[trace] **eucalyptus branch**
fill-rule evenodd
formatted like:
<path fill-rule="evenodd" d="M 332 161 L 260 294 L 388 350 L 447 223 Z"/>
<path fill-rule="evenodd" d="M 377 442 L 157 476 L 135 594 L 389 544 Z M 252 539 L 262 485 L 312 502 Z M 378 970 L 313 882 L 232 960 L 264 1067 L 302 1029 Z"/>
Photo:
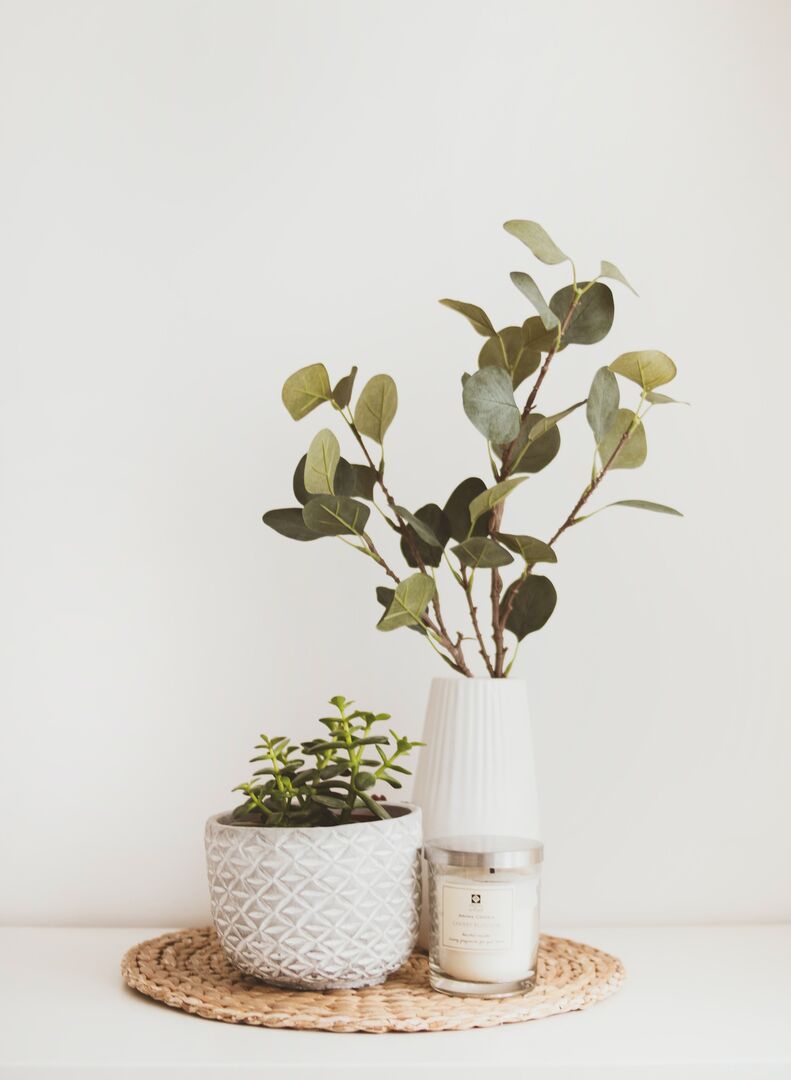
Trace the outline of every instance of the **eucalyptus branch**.
<path fill-rule="evenodd" d="M 674 399 L 655 390 L 674 379 L 677 368 L 669 356 L 654 349 L 625 353 L 597 371 L 586 399 L 541 421 L 535 410 L 538 396 L 558 353 L 569 344 L 587 346 L 600 342 L 611 329 L 615 308 L 612 290 L 602 279 L 632 288 L 616 265 L 602 260 L 600 274 L 581 285 L 575 264 L 534 220 L 510 220 L 504 227 L 546 265 L 570 264 L 572 280 L 547 300 L 529 274 L 515 271 L 510 278 L 536 311 L 523 325 L 509 325 L 498 330 L 485 311 L 473 303 L 447 299 L 441 303 L 464 316 L 485 341 L 478 354 L 477 371 L 462 377 L 464 412 L 485 440 L 494 483 L 489 487 L 476 475 L 458 482 L 443 508 L 433 502 L 415 513 L 396 502 L 385 479 L 385 435 L 398 411 L 398 390 L 389 374 L 373 375 L 355 395 L 356 366 L 333 385 L 324 363 L 312 363 L 292 373 L 282 387 L 282 401 L 296 422 L 327 404 L 340 413 L 361 451 L 363 464 L 345 461 L 334 433 L 325 427 L 314 436 L 294 475 L 293 485 L 298 505 L 266 511 L 263 522 L 283 536 L 299 541 L 335 536 L 373 561 L 396 586 L 376 593 L 386 608 L 376 626 L 383 632 L 409 626 L 421 630 L 432 648 L 459 674 L 472 675 L 464 654 L 465 642 L 475 642 L 488 675 L 500 678 L 510 674 L 517 650 L 504 640 L 506 627 L 519 641 L 546 623 L 558 599 L 550 578 L 531 575 L 537 563 L 554 561 L 552 549 L 565 531 L 591 515 L 580 513 L 615 463 L 635 467 L 646 458 L 643 431 L 620 463 L 616 460 L 652 405 L 674 403 Z M 582 404 L 597 447 L 586 486 L 549 541 L 501 529 L 506 499 L 527 471 L 538 472 L 553 460 L 559 445 L 558 423 Z M 437 578 L 443 559 L 464 594 L 474 637 L 450 631 L 444 619 Z M 364 529 L 374 509 L 398 535 L 408 571 L 397 572 Z M 474 597 L 475 568 L 490 572 L 491 646 Z M 621 408 L 618 375 L 642 387 L 642 400 L 635 414 Z M 506 587 L 501 568 L 513 561 L 508 551 L 519 552 L 524 567 Z M 679 511 L 640 499 L 627 499 L 615 504 L 673 514 Z M 517 403 L 513 392 L 527 377 L 531 379 L 523 406 Z M 291 783 L 285 763 L 280 771 L 285 789 Z M 374 445 L 383 448 L 377 464 Z M 459 558 L 461 574 L 450 557 Z M 459 546 L 448 549 L 452 536 Z"/>

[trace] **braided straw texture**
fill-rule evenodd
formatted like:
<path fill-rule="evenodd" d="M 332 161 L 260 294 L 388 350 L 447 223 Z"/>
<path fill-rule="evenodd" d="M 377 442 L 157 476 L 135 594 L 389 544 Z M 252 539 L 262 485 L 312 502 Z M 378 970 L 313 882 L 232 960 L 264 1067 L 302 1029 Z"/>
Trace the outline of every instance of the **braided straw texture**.
<path fill-rule="evenodd" d="M 211 927 L 172 932 L 136 945 L 125 954 L 121 967 L 123 977 L 130 987 L 163 1003 L 209 1019 L 268 1027 L 368 1033 L 459 1030 L 532 1020 L 559 1013 L 582 1009 L 613 994 L 623 982 L 624 970 L 619 960 L 586 944 L 542 935 L 535 990 L 512 998 L 451 997 L 434 991 L 429 986 L 426 957 L 415 952 L 402 968 L 381 985 L 359 990 L 321 991 L 295 991 L 267 985 L 236 970 L 225 957 Z"/>

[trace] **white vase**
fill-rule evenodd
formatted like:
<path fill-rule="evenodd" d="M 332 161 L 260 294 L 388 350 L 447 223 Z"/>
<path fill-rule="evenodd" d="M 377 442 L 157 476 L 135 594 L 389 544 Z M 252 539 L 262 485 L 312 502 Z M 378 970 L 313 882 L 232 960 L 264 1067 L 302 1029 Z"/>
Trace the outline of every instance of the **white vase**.
<path fill-rule="evenodd" d="M 541 840 L 532 732 L 525 681 L 514 679 L 448 677 L 432 679 L 422 740 L 427 744 L 421 748 L 416 769 L 413 800 L 422 810 L 425 840 L 457 836 L 514 836 Z M 424 897 L 420 935 L 421 947 L 428 947 L 427 878 L 424 865 Z"/>
<path fill-rule="evenodd" d="M 413 798 L 422 810 L 425 839 L 466 835 L 502 835 L 541 839 L 531 723 L 525 681 L 516 679 L 502 679 L 452 677 L 432 679 L 422 740 L 427 744 L 420 751 L 416 772 Z"/>

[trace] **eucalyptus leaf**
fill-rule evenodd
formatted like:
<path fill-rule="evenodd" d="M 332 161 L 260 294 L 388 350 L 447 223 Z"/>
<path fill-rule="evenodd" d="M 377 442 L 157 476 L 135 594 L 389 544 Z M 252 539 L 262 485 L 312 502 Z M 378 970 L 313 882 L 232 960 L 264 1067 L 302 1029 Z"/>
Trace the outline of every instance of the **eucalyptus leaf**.
<path fill-rule="evenodd" d="M 552 461 L 559 451 L 561 439 L 557 424 L 552 425 L 539 440 L 533 437 L 534 430 L 538 425 L 542 425 L 547 418 L 539 413 L 531 413 L 522 421 L 519 433 L 514 443 L 509 466 L 510 472 L 538 473 Z M 503 445 L 494 445 L 495 453 L 502 459 L 505 448 Z"/>
<path fill-rule="evenodd" d="M 607 367 L 602 367 L 596 372 L 589 393 L 586 410 L 586 418 L 594 434 L 597 444 L 602 441 L 614 420 L 620 404 L 620 394 L 617 379 Z"/>
<path fill-rule="evenodd" d="M 645 432 L 642 422 L 638 421 L 636 426 L 613 460 L 609 468 L 636 468 L 643 464 L 647 455 L 647 444 Z M 597 444 L 602 465 L 606 466 L 615 452 L 621 439 L 631 428 L 636 415 L 631 409 L 619 409 L 611 426 L 603 439 Z"/>
<path fill-rule="evenodd" d="M 334 479 L 335 494 L 344 495 L 356 498 L 363 498 L 369 501 L 373 499 L 374 486 L 376 482 L 376 473 L 374 469 L 367 465 L 349 463 L 342 456 L 338 463 Z"/>
<path fill-rule="evenodd" d="M 501 368 L 509 374 L 514 389 L 518 388 L 522 381 L 535 371 L 540 362 L 540 351 L 526 343 L 523 328 L 518 326 L 511 326 L 498 331 L 496 335 L 487 340 L 480 351 L 478 360 L 479 368 L 491 366 Z"/>
<path fill-rule="evenodd" d="M 334 490 L 334 477 L 340 458 L 340 447 L 336 436 L 328 429 L 322 429 L 316 435 L 311 442 L 306 458 L 304 470 L 304 487 L 311 494 L 332 494 Z"/>
<path fill-rule="evenodd" d="M 555 414 L 538 419 L 527 434 L 527 442 L 532 443 L 537 441 L 542 438 L 563 419 L 574 412 L 583 405 L 587 403 L 583 400 Z"/>
<path fill-rule="evenodd" d="M 395 594 L 395 589 L 385 586 L 378 586 L 376 589 L 376 596 L 378 601 L 385 609 L 389 609 L 393 601 Z M 426 636 L 427 630 L 422 622 L 414 622 L 407 625 L 408 629 L 413 630 Z"/>
<path fill-rule="evenodd" d="M 526 479 L 525 477 L 510 477 L 487 489 L 472 500 L 469 507 L 470 518 L 474 523 L 483 515 L 492 510 Z"/>
<path fill-rule="evenodd" d="M 659 350 L 643 350 L 621 354 L 609 366 L 610 370 L 627 378 L 641 386 L 646 391 L 652 391 L 657 387 L 672 381 L 677 372 L 676 365 L 669 356 Z"/>
<path fill-rule="evenodd" d="M 303 519 L 306 526 L 315 532 L 327 536 L 333 536 L 352 533 L 359 535 L 364 529 L 371 511 L 366 505 L 347 496 L 329 495 L 316 495 L 309 500 L 302 510 Z"/>
<path fill-rule="evenodd" d="M 540 316 L 531 316 L 522 325 L 523 336 L 526 344 L 529 348 L 547 352 L 554 348 L 557 342 L 557 327 L 547 330 Z"/>
<path fill-rule="evenodd" d="M 626 286 L 636 296 L 640 296 L 618 268 L 612 263 L 602 259 L 599 277 L 616 281 Z"/>
<path fill-rule="evenodd" d="M 463 315 L 470 323 L 477 332 L 483 336 L 488 337 L 495 334 L 495 330 L 488 316 L 483 309 L 474 304 L 445 298 L 438 301 L 443 305 Z"/>
<path fill-rule="evenodd" d="M 607 335 L 614 321 L 614 300 L 612 292 L 607 285 L 597 282 L 587 287 L 589 283 L 581 282 L 579 288 L 586 289 L 579 301 L 563 336 L 564 342 L 568 344 L 594 344 L 600 341 Z M 554 294 L 550 301 L 550 307 L 561 323 L 565 321 L 569 309 L 575 297 L 574 286 L 567 286 Z"/>
<path fill-rule="evenodd" d="M 387 631 L 420 622 L 425 611 L 435 594 L 436 588 L 432 578 L 422 573 L 416 573 L 402 580 L 397 586 L 391 603 L 377 624 L 378 629 Z"/>
<path fill-rule="evenodd" d="M 544 562 L 557 563 L 557 556 L 553 549 L 548 544 L 541 540 L 527 535 L 511 534 L 501 534 L 497 534 L 497 540 L 513 551 L 517 553 L 528 563 Z"/>
<path fill-rule="evenodd" d="M 548 265 L 555 265 L 569 260 L 568 256 L 553 242 L 542 226 L 535 222 L 527 220 L 510 220 L 504 223 L 504 229 L 524 243 L 539 260 Z"/>
<path fill-rule="evenodd" d="M 263 522 L 275 531 L 288 538 L 300 541 L 308 541 L 318 539 L 320 534 L 309 528 L 304 521 L 302 507 L 275 509 L 266 512 L 263 516 Z"/>
<path fill-rule="evenodd" d="M 338 408 L 342 409 L 349 405 L 358 368 L 353 366 L 349 374 L 341 378 L 336 385 L 332 392 L 332 398 Z"/>
<path fill-rule="evenodd" d="M 678 400 L 664 394 L 653 391 L 649 391 L 646 395 L 646 400 L 653 404 L 676 404 L 689 405 L 689 402 Z"/>
<path fill-rule="evenodd" d="M 439 540 L 430 526 L 419 517 L 400 506 L 396 506 L 395 510 L 401 518 L 409 524 L 420 539 L 431 546 L 438 547 L 442 547 Z"/>
<path fill-rule="evenodd" d="M 520 640 L 543 627 L 554 611 L 557 601 L 556 591 L 551 581 L 544 576 L 530 574 L 525 578 L 513 583 L 506 592 L 503 598 L 503 605 L 507 602 L 511 590 L 516 590 L 516 597 L 506 623 L 506 628 Z"/>
<path fill-rule="evenodd" d="M 416 510 L 414 517 L 434 536 L 434 542 L 426 542 L 424 537 L 417 536 L 413 538 L 423 562 L 427 566 L 437 567 L 441 564 L 443 551 L 450 537 L 450 523 L 444 511 L 436 504 L 430 503 Z M 401 538 L 401 550 L 407 564 L 411 567 L 415 567 L 419 565 L 406 538 Z"/>
<path fill-rule="evenodd" d="M 530 275 L 520 271 L 510 273 L 511 280 L 530 302 L 538 313 L 545 328 L 550 330 L 558 325 L 559 320 L 556 314 L 546 302 L 540 290 Z"/>
<path fill-rule="evenodd" d="M 307 457 L 307 453 L 300 458 L 293 475 L 292 488 L 295 496 L 299 502 L 303 505 L 309 500 L 310 494 L 305 487 L 304 480 L 304 473 Z"/>
<path fill-rule="evenodd" d="M 601 510 L 617 506 L 641 509 L 648 511 L 676 516 L 683 517 L 683 514 L 679 511 L 666 505 L 644 500 L 627 499 L 617 501 L 606 505 Z"/>
<path fill-rule="evenodd" d="M 472 569 L 501 567 L 513 563 L 513 557 L 507 549 L 488 537 L 470 537 L 451 549 L 463 565 Z"/>
<path fill-rule="evenodd" d="M 331 391 L 329 377 L 324 364 L 318 363 L 301 368 L 287 379 L 282 388 L 282 400 L 293 420 L 300 420 L 318 406 L 331 398 Z"/>
<path fill-rule="evenodd" d="M 469 512 L 470 503 L 487 489 L 484 481 L 477 477 L 470 477 L 461 482 L 450 495 L 443 510 L 450 527 L 450 536 L 457 541 L 463 541 L 470 533 L 471 526 L 473 535 L 487 535 L 487 524 L 485 519 L 481 519 L 473 524 Z"/>
<path fill-rule="evenodd" d="M 512 441 L 519 432 L 520 412 L 515 402 L 511 377 L 499 367 L 484 367 L 471 376 L 463 386 L 463 405 L 466 415 L 489 442 L 504 443 Z"/>
<path fill-rule="evenodd" d="M 398 401 L 397 390 L 394 380 L 388 374 L 381 374 L 372 377 L 366 384 L 357 401 L 354 413 L 354 422 L 360 433 L 371 438 L 381 445 L 387 430 L 396 414 Z"/>

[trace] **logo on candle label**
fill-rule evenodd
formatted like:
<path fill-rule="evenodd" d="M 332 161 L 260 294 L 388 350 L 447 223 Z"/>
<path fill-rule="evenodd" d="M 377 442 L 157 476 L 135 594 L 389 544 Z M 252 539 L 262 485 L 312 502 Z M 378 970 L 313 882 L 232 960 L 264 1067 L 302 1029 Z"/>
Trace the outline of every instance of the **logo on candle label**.
<path fill-rule="evenodd" d="M 470 892 L 468 887 L 444 883 L 442 887 L 441 940 L 442 947 L 478 951 L 509 950 L 512 946 L 514 891 L 511 887 L 483 888 L 476 892 Z"/>

